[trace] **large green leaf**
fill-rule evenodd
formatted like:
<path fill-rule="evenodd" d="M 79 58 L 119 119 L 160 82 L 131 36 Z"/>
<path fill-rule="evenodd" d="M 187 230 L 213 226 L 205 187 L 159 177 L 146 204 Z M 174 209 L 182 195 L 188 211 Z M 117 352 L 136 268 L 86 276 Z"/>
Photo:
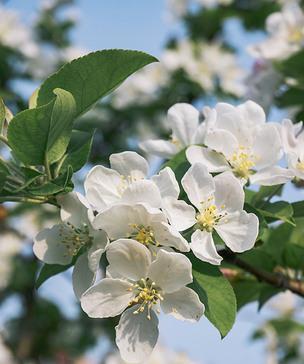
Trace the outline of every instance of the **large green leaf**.
<path fill-rule="evenodd" d="M 75 101 L 72 95 L 67 91 L 60 89 L 55 89 L 52 101 L 45 105 L 40 107 L 24 111 L 16 115 L 10 123 L 8 129 L 8 139 L 15 155 L 24 163 L 30 165 L 42 165 L 46 162 L 51 163 L 60 159 L 64 154 L 69 142 L 76 109 Z"/>
<path fill-rule="evenodd" d="M 205 314 L 208 319 L 219 331 L 222 337 L 225 337 L 231 329 L 235 321 L 236 311 L 236 298 L 232 287 L 228 280 L 223 276 L 218 267 L 203 262 L 191 256 L 191 258 L 193 265 L 193 275 L 194 279 L 192 287 L 198 294 L 201 300 L 205 305 L 206 309 Z"/>
<path fill-rule="evenodd" d="M 253 196 L 251 196 L 251 201 L 249 201 L 253 206 L 257 207 L 262 208 L 265 203 L 265 199 L 269 200 L 274 196 L 280 196 L 282 193 L 283 185 L 275 185 L 273 186 L 261 186 L 258 192 Z"/>
<path fill-rule="evenodd" d="M 38 94 L 37 105 L 41 106 L 46 104 L 52 100 L 52 91 L 56 88 L 61 88 L 70 92 L 74 97 L 77 107 L 76 115 L 82 114 L 95 104 L 98 100 L 108 94 L 120 85 L 125 79 L 138 70 L 151 63 L 157 61 L 157 59 L 145 53 L 136 51 L 113 49 L 94 52 L 73 61 L 63 66 L 59 71 L 48 78 L 41 86 Z"/>

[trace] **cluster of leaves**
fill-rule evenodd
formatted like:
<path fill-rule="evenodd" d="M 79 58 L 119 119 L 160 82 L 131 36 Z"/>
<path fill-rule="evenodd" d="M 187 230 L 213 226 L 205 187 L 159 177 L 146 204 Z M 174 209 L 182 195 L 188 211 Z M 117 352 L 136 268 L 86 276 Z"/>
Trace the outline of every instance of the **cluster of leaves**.
<path fill-rule="evenodd" d="M 1 184 L 0 188 L 2 201 L 17 201 L 48 202 L 55 203 L 54 196 L 59 193 L 66 193 L 74 189 L 70 178 L 87 162 L 93 134 L 73 128 L 75 120 L 93 106 L 98 100 L 112 91 L 131 74 L 140 68 L 156 60 L 155 58 L 144 53 L 132 51 L 110 50 L 93 53 L 67 64 L 56 73 L 47 79 L 33 95 L 30 101 L 30 108 L 17 114 L 8 122 L 5 112 L 5 108 L 2 104 L 1 123 L 9 124 L 3 129 L 2 140 L 10 147 L 15 161 L 7 163 L 3 161 L 1 165 Z"/>

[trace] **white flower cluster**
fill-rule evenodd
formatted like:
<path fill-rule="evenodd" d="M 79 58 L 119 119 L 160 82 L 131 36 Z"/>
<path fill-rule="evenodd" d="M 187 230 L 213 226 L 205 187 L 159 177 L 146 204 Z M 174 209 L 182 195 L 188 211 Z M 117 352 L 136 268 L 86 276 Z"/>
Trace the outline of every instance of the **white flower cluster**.
<path fill-rule="evenodd" d="M 175 49 L 168 49 L 164 51 L 160 58 L 160 63 L 144 69 L 138 72 L 122 85 L 113 95 L 113 103 L 115 107 L 120 108 L 127 106 L 133 102 L 140 102 L 145 103 L 151 100 L 158 95 L 158 91 L 167 84 L 171 74 L 177 70 L 182 69 L 190 80 L 196 83 L 206 92 L 214 92 L 219 85 L 224 92 L 235 95 L 239 97 L 245 94 L 246 89 L 244 83 L 246 75 L 243 69 L 239 66 L 235 55 L 223 49 L 220 43 L 214 43 L 210 44 L 202 42 L 196 43 L 184 40 L 179 42 Z"/>
<path fill-rule="evenodd" d="M 187 253 L 191 250 L 198 259 L 219 266 L 222 260 L 214 239 L 219 238 L 232 252 L 243 252 L 253 248 L 258 234 L 259 223 L 257 216 L 244 210 L 244 185 L 251 183 L 266 185 L 282 184 L 303 173 L 303 135 L 300 131 L 301 124 L 294 126 L 287 120 L 281 125 L 274 123 L 267 123 L 263 108 L 251 101 L 238 106 L 220 103 L 213 108 L 204 108 L 205 121 L 200 124 L 200 113 L 190 104 L 176 104 L 168 110 L 168 121 L 173 131 L 171 140 L 148 141 L 142 144 L 143 150 L 170 158 L 185 148 L 187 158 L 191 165 L 182 178 L 181 185 L 188 198 L 180 199 L 180 187 L 172 169 L 166 166 L 157 175 L 149 176 L 148 162 L 136 152 L 125 152 L 110 155 L 110 167 L 96 166 L 87 175 L 84 186 L 85 196 L 73 193 L 57 198 L 61 208 L 61 223 L 39 233 L 35 239 L 34 251 L 38 258 L 49 264 L 75 265 L 73 275 L 74 290 L 81 302 L 82 308 L 90 317 L 99 318 L 121 316 L 116 331 L 116 342 L 123 360 L 133 363 L 145 361 L 156 344 L 158 337 L 158 315 L 160 310 L 178 319 L 193 322 L 198 321 L 204 313 L 204 307 L 195 291 L 187 286 L 193 282 L 192 265 Z M 100 259 L 105 252 L 105 278 L 98 277 Z M 284 168 L 278 164 L 285 150 L 289 168 Z"/>
<path fill-rule="evenodd" d="M 267 60 L 282 60 L 303 49 L 304 43 L 304 14 L 299 4 L 295 1 L 286 1 L 284 4 L 281 12 L 272 13 L 266 20 L 266 29 L 270 35 L 265 40 L 260 43 L 253 46 L 249 47 L 249 51 L 253 56 Z"/>
<path fill-rule="evenodd" d="M 292 122 L 287 120 L 280 124 L 270 122 L 266 123 L 266 117 L 262 108 L 252 101 L 248 101 L 236 107 L 226 103 L 218 103 L 213 109 L 206 107 L 203 112 L 205 117 L 204 123 L 199 124 L 199 112 L 189 104 L 178 104 L 169 109 L 168 120 L 172 129 L 172 137 L 169 141 L 159 140 L 149 140 L 141 143 L 141 148 L 146 152 L 166 158 L 170 158 L 179 151 L 187 148 L 186 153 L 187 159 L 191 164 L 202 163 L 210 173 L 232 172 L 243 185 L 247 183 L 262 185 L 266 186 L 286 183 L 296 177 L 290 160 L 296 156 L 296 170 L 301 171 L 301 137 L 298 133 L 301 127 L 300 123 L 294 127 Z M 284 150 L 289 153 L 285 155 L 289 163 L 289 168 L 284 168 L 278 164 L 284 156 Z M 176 118 L 172 118 L 172 114 L 177 114 Z"/>

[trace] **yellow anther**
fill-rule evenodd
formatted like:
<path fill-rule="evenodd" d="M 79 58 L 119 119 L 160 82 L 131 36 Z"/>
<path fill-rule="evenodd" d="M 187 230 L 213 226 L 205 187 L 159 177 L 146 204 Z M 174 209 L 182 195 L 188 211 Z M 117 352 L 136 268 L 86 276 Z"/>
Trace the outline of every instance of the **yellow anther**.
<path fill-rule="evenodd" d="M 234 152 L 232 156 L 229 161 L 232 167 L 234 173 L 239 177 L 243 178 L 248 179 L 256 162 L 257 159 L 258 158 L 248 151 L 246 147 L 242 146 L 240 146 L 238 150 Z"/>
<path fill-rule="evenodd" d="M 151 244 L 155 246 L 159 246 L 159 244 L 156 240 L 152 228 L 149 226 L 146 227 L 141 225 L 135 224 L 130 224 L 130 227 L 135 230 L 130 234 L 130 237 L 136 240 L 142 244 L 146 246 L 150 245 Z"/>
<path fill-rule="evenodd" d="M 296 167 L 299 171 L 304 172 L 304 161 L 299 161 L 296 165 Z"/>

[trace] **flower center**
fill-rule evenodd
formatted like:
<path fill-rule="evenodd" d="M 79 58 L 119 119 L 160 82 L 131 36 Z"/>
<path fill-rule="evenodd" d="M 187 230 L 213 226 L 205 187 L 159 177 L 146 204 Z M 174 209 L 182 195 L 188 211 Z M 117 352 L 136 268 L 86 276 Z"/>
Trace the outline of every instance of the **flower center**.
<path fill-rule="evenodd" d="M 136 240 L 140 243 L 146 246 L 150 244 L 157 246 L 160 244 L 156 241 L 154 233 L 151 227 L 149 226 L 146 227 L 142 225 L 134 224 L 129 225 L 135 230 L 131 233 L 130 237 Z"/>
<path fill-rule="evenodd" d="M 60 231 L 61 241 L 66 247 L 69 256 L 76 256 L 82 247 L 86 246 L 91 244 L 93 239 L 90 235 L 89 229 L 87 225 L 83 223 L 83 226 L 79 227 L 75 227 L 75 226 L 68 222 L 61 224 Z"/>
<path fill-rule="evenodd" d="M 212 232 L 214 227 L 221 219 L 223 217 L 227 214 L 224 212 L 220 211 L 225 208 L 225 205 L 221 205 L 219 209 L 213 202 L 214 198 L 214 196 L 212 196 L 208 198 L 207 202 L 207 206 L 206 207 L 206 202 L 202 202 L 203 207 L 205 205 L 201 211 L 196 217 L 197 223 L 202 230 L 205 230 L 209 232 Z"/>
<path fill-rule="evenodd" d="M 257 157 L 252 154 L 248 149 L 242 146 L 240 146 L 238 150 L 234 152 L 229 162 L 232 167 L 234 174 L 238 177 L 248 179 L 250 175 L 253 172 L 252 169 L 255 165 L 255 160 L 256 162 Z"/>
<path fill-rule="evenodd" d="M 173 137 L 173 135 L 171 135 L 169 139 L 169 141 L 173 144 L 178 147 L 178 145 L 179 147 L 181 143 L 180 142 L 177 138 Z"/>
<path fill-rule="evenodd" d="M 296 168 L 302 172 L 304 172 L 304 161 L 298 161 L 296 165 Z"/>
<path fill-rule="evenodd" d="M 117 190 L 120 195 L 124 194 L 123 193 L 126 189 L 129 186 L 133 183 L 143 178 L 141 178 L 134 176 L 130 176 L 132 175 L 127 176 L 121 175 L 120 178 L 121 180 L 118 186 L 117 185 Z"/>
<path fill-rule="evenodd" d="M 134 291 L 136 295 L 134 299 L 129 303 L 129 307 L 136 304 L 140 304 L 139 308 L 133 314 L 138 314 L 143 312 L 147 307 L 147 317 L 150 321 L 151 317 L 151 308 L 155 305 L 161 300 L 163 300 L 163 296 L 162 296 L 160 288 L 156 287 L 155 283 L 148 278 L 145 279 L 143 278 L 131 287 L 129 289 L 130 291 Z"/>
<path fill-rule="evenodd" d="M 295 28 L 290 29 L 288 37 L 288 41 L 292 43 L 299 43 L 303 40 L 304 36 L 303 30 L 300 28 L 295 27 Z"/>

